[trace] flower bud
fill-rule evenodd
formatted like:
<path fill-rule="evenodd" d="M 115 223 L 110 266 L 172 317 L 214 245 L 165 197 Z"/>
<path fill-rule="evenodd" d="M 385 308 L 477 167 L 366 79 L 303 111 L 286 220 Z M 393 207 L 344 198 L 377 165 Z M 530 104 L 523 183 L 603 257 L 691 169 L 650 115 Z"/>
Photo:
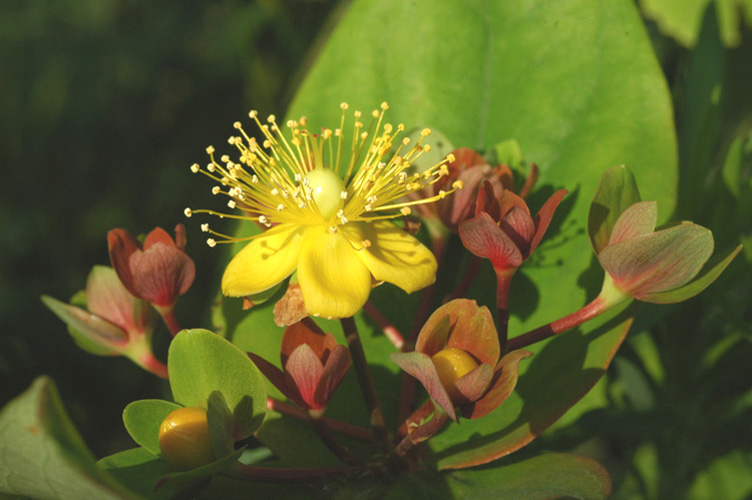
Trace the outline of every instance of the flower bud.
<path fill-rule="evenodd" d="M 200 408 L 190 407 L 184 407 L 172 411 L 161 424 L 159 432 L 159 446 L 166 461 L 182 469 L 193 469 L 207 464 L 217 459 L 211 443 L 206 411 Z"/>

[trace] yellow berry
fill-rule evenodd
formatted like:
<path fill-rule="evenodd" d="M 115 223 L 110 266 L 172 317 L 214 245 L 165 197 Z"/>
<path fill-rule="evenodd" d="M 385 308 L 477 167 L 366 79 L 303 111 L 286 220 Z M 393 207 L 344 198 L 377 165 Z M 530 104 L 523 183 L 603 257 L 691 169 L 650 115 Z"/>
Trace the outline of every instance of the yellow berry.
<path fill-rule="evenodd" d="M 200 408 L 186 407 L 173 410 L 161 424 L 159 432 L 159 445 L 164 458 L 170 463 L 182 469 L 192 469 L 209 463 L 216 460 L 210 437 L 206 411 Z"/>
<path fill-rule="evenodd" d="M 474 359 L 464 350 L 453 348 L 448 348 L 440 351 L 433 356 L 432 359 L 440 380 L 443 386 L 454 402 L 461 396 L 455 384 L 457 380 L 473 370 L 478 366 Z"/>

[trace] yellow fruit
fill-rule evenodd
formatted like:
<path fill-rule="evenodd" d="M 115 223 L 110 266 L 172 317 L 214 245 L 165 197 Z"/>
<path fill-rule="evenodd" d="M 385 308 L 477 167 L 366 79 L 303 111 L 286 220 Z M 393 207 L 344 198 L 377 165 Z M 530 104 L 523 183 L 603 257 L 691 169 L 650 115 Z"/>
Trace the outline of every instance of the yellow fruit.
<path fill-rule="evenodd" d="M 200 408 L 186 407 L 173 410 L 161 424 L 159 432 L 159 445 L 164 458 L 170 463 L 183 469 L 193 469 L 209 463 L 217 459 L 212 447 L 209 431 L 206 411 Z"/>
<path fill-rule="evenodd" d="M 468 373 L 474 370 L 478 365 L 474 359 L 466 352 L 460 349 L 452 348 L 448 348 L 440 351 L 433 356 L 432 360 L 439 376 L 440 381 L 454 402 L 461 396 L 456 386 L 456 381 Z"/>

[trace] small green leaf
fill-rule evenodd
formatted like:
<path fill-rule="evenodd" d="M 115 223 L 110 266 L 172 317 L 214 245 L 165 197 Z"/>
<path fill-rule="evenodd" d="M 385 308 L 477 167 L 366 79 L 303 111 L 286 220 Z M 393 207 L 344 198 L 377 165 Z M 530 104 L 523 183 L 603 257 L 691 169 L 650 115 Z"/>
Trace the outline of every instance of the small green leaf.
<path fill-rule="evenodd" d="M 207 403 L 207 418 L 213 449 L 216 456 L 221 458 L 234 452 L 234 446 L 233 431 L 234 423 L 233 416 L 221 391 L 215 391 L 210 394 Z"/>
<path fill-rule="evenodd" d="M 520 167 L 524 159 L 521 148 L 518 142 L 513 139 L 509 139 L 496 144 L 493 148 L 495 155 L 496 163 L 505 164 L 513 168 L 517 168 Z"/>
<path fill-rule="evenodd" d="M 602 176 L 591 204 L 588 216 L 588 232 L 592 246 L 597 254 L 608 245 L 616 222 L 624 211 L 632 205 L 640 201 L 640 194 L 633 174 L 625 165 L 609 168 Z"/>
<path fill-rule="evenodd" d="M 115 325 L 81 308 L 67 304 L 49 296 L 44 295 L 40 298 L 44 304 L 67 325 L 69 333 L 80 348 L 92 354 L 102 356 L 115 356 L 120 354 L 112 345 L 116 342 L 124 342 L 127 338 L 125 332 Z"/>
<path fill-rule="evenodd" d="M 246 447 L 243 447 L 220 459 L 203 466 L 183 472 L 168 473 L 157 481 L 155 488 L 157 498 L 171 498 L 180 492 L 198 485 L 207 479 L 226 470 L 234 465 L 243 453 Z"/>
<path fill-rule="evenodd" d="M 0 492 L 35 498 L 52 499 L 110 499 L 137 498 L 119 484 L 107 473 L 96 466 L 94 457 L 84 443 L 65 412 L 54 384 L 49 378 L 39 377 L 29 390 L 11 401 L 0 412 Z"/>
<path fill-rule="evenodd" d="M 262 375 L 246 354 L 226 340 L 207 330 L 183 330 L 173 339 L 168 356 L 168 367 L 171 387 L 175 401 L 185 406 L 207 408 L 207 401 L 212 392 L 217 391 L 221 392 L 233 413 L 235 439 L 243 439 L 251 435 L 262 423 L 266 407 L 266 392 Z"/>
<path fill-rule="evenodd" d="M 181 407 L 180 405 L 162 400 L 141 400 L 130 403 L 123 412 L 123 421 L 126 429 L 131 437 L 136 443 L 155 455 L 159 456 L 161 452 L 159 444 L 159 431 L 161 424 L 168 415 L 173 411 Z"/>
<path fill-rule="evenodd" d="M 109 473 L 133 491 L 147 498 L 153 497 L 153 489 L 158 480 L 165 475 L 175 471 L 174 467 L 144 448 L 140 447 L 123 451 L 104 458 L 98 462 L 98 466 Z"/>
<path fill-rule="evenodd" d="M 648 294 L 639 299 L 644 301 L 655 303 L 674 303 L 686 300 L 700 293 L 717 279 L 738 253 L 742 250 L 743 246 L 739 245 L 725 255 L 716 257 L 706 264 L 696 277 L 688 283 L 680 287 L 673 290 Z"/>

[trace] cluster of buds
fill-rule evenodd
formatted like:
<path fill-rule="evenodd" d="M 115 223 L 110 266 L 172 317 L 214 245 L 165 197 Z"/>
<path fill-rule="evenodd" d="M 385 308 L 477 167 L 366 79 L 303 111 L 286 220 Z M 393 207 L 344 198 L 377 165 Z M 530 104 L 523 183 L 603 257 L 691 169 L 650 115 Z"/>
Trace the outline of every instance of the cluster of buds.
<path fill-rule="evenodd" d="M 113 267 L 95 266 L 89 275 L 85 292 L 75 296 L 71 305 L 47 296 L 42 297 L 43 302 L 69 326 L 69 331 L 79 345 L 91 353 L 101 355 L 124 355 L 139 365 L 163 378 L 167 378 L 167 368 L 154 357 L 151 346 L 151 337 L 156 325 L 150 304 L 161 314 L 172 334 L 176 334 L 180 329 L 174 314 L 174 305 L 179 295 L 185 293 L 192 283 L 195 275 L 194 261 L 183 252 L 186 243 L 185 230 L 181 224 L 175 227 L 176 240 L 172 239 L 168 233 L 161 228 L 156 228 L 147 235 L 143 244 L 130 233 L 122 229 L 114 229 L 108 233 L 109 254 Z"/>

